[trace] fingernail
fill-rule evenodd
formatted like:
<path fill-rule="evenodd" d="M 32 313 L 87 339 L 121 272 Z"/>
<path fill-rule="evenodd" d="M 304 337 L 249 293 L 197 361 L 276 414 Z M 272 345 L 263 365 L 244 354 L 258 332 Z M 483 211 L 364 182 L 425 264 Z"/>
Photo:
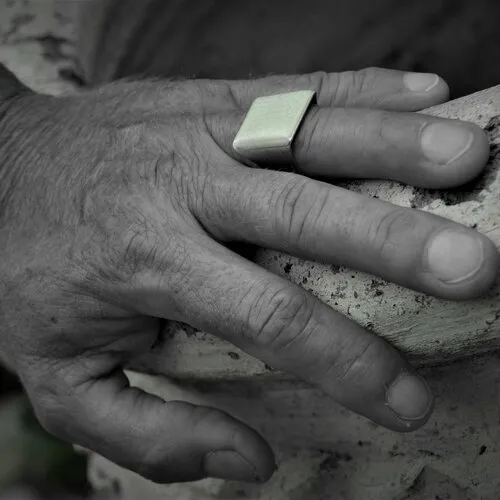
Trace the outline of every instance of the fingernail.
<path fill-rule="evenodd" d="M 455 161 L 465 153 L 471 146 L 474 138 L 473 133 L 464 126 L 447 123 L 440 123 L 434 122 L 426 126 L 423 130 L 421 136 L 421 146 L 424 153 L 430 161 L 442 164 L 446 164 Z"/>
<path fill-rule="evenodd" d="M 238 453 L 233 451 L 215 451 L 207 454 L 204 461 L 204 470 L 207 476 L 221 479 L 243 481 L 250 481 L 254 482 L 259 480 L 256 470 L 251 464 Z"/>
<path fill-rule="evenodd" d="M 408 372 L 402 372 L 387 390 L 386 399 L 387 404 L 401 419 L 408 420 L 419 420 L 424 418 L 429 412 L 432 406 L 433 401 L 433 397 L 427 384 L 424 380 L 417 376 Z"/>
<path fill-rule="evenodd" d="M 431 240 L 426 253 L 427 265 L 430 271 L 440 280 L 448 284 L 455 284 L 470 278 L 478 272 L 482 265 L 484 258 L 483 246 L 479 237 L 464 231 L 445 230 L 439 233 Z"/>
<path fill-rule="evenodd" d="M 421 73 L 406 73 L 403 78 L 405 86 L 412 92 L 424 92 L 429 91 L 435 87 L 436 87 L 440 80 L 439 76 L 435 74 Z"/>

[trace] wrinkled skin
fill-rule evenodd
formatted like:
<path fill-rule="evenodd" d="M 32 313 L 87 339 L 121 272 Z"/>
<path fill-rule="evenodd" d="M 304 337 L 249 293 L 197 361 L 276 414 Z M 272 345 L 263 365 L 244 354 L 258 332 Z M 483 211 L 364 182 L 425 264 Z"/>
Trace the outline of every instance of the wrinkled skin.
<path fill-rule="evenodd" d="M 331 309 L 299 287 L 258 267 L 230 249 L 233 242 L 250 243 L 309 258 L 360 269 L 422 292 L 454 300 L 477 297 L 492 285 L 498 264 L 498 253 L 490 240 L 472 230 L 435 216 L 363 197 L 330 184 L 336 177 L 388 178 L 421 186 L 442 188 L 462 184 L 479 174 L 488 157 L 488 143 L 477 126 L 411 113 L 447 99 L 447 87 L 441 79 L 431 89 L 410 90 L 402 73 L 372 69 L 356 73 L 269 78 L 250 82 L 192 81 L 121 82 L 73 96 L 55 98 L 24 91 L 3 104 L 0 126 L 0 357 L 20 376 L 42 424 L 57 436 L 95 451 L 157 482 L 187 481 L 209 476 L 246 480 L 267 480 L 275 469 L 273 453 L 266 441 L 247 425 L 218 410 L 158 399 L 129 386 L 121 369 L 129 359 L 155 344 L 162 320 L 177 320 L 224 338 L 277 369 L 288 371 L 318 386 L 344 406 L 396 431 L 411 431 L 426 423 L 432 411 L 432 398 L 426 385 L 394 348 Z M 318 90 L 318 105 L 311 110 L 294 143 L 297 173 L 244 166 L 230 146 L 250 103 L 258 96 L 306 88 Z M 434 157 L 425 156 L 419 141 L 448 123 L 455 132 L 437 144 L 453 144 L 464 134 L 463 155 L 446 154 L 434 145 Z"/>

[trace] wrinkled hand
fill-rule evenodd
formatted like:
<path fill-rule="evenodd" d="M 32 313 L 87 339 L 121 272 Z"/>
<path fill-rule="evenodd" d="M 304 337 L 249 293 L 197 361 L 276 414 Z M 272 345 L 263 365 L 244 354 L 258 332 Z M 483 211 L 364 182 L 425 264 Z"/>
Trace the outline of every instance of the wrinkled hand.
<path fill-rule="evenodd" d="M 433 400 L 426 385 L 394 348 L 330 308 L 303 289 L 263 269 L 227 248 L 231 242 L 246 242 L 307 258 L 357 268 L 419 291 L 449 299 L 466 299 L 479 295 L 493 284 L 498 252 L 487 238 L 450 220 L 372 199 L 310 178 L 386 178 L 431 188 L 455 187 L 479 174 L 488 156 L 488 143 L 480 128 L 470 124 L 411 113 L 447 99 L 447 84 L 428 76 L 372 69 L 354 73 L 277 77 L 241 82 L 206 81 L 118 83 L 74 96 L 56 98 L 26 93 L 9 102 L 0 125 L 0 350 L 2 358 L 19 374 L 43 426 L 58 436 L 91 449 L 157 482 L 184 481 L 209 476 L 247 480 L 266 480 L 274 470 L 273 453 L 262 437 L 243 423 L 218 410 L 177 402 L 166 402 L 129 387 L 121 368 L 131 357 L 155 344 L 162 319 L 181 321 L 224 338 L 277 369 L 288 371 L 314 384 L 348 408 L 396 431 L 415 430 L 429 419 Z M 239 162 L 230 146 L 247 109 L 255 97 L 299 89 L 317 89 L 318 101 L 301 128 L 294 147 L 300 173 L 255 169 Z"/>

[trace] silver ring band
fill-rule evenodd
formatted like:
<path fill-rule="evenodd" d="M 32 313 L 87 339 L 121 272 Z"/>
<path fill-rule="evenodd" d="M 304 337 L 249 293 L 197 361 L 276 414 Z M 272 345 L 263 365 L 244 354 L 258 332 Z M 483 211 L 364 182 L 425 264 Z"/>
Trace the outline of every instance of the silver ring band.
<path fill-rule="evenodd" d="M 233 142 L 233 148 L 235 152 L 244 158 L 256 163 L 273 164 L 294 163 L 292 145 L 298 130 L 315 98 L 315 91 L 304 90 L 262 97 L 255 99 L 247 113 L 243 122 Z"/>

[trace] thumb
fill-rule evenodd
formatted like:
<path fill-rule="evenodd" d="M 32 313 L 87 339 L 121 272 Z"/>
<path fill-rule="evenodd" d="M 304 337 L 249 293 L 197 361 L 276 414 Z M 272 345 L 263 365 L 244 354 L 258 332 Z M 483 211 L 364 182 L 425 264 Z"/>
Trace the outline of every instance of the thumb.
<path fill-rule="evenodd" d="M 269 446 L 257 432 L 224 412 L 209 407 L 176 401 L 168 402 L 131 386 L 122 371 L 98 379 L 86 381 L 75 386 L 48 391 L 34 403 L 38 418 L 47 430 L 60 438 L 94 451 L 115 463 L 158 483 L 193 481 L 208 477 L 245 481 L 264 481 L 270 478 L 275 469 L 273 453 Z M 74 379 L 74 372 L 67 380 Z"/>

